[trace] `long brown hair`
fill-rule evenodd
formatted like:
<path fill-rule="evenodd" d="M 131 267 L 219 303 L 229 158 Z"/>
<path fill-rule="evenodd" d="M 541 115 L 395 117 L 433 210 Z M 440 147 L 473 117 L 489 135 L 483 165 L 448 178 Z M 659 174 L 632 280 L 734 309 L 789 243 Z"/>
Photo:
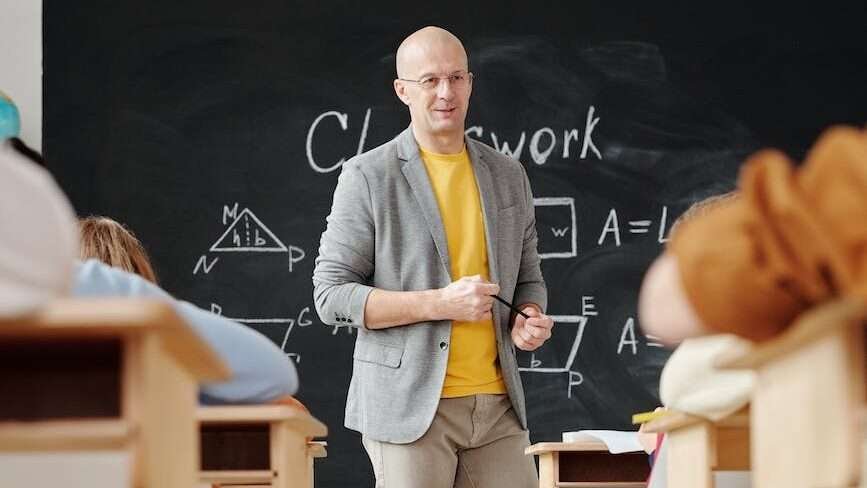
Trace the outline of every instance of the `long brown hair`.
<path fill-rule="evenodd" d="M 95 258 L 111 266 L 135 273 L 156 284 L 157 278 L 144 247 L 131 231 L 121 224 L 107 217 L 97 216 L 91 216 L 79 220 L 80 234 L 80 259 Z"/>

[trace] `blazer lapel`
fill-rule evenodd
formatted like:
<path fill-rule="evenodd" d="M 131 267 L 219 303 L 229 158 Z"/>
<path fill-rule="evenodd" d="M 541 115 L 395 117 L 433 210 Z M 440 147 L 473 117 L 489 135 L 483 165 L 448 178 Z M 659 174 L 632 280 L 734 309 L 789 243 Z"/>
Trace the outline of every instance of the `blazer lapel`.
<path fill-rule="evenodd" d="M 497 243 L 498 237 L 497 226 L 498 208 L 494 191 L 493 178 L 489 167 L 470 139 L 466 137 L 466 143 L 474 171 L 482 206 L 488 257 L 489 278 L 492 283 L 498 283 L 498 276 Z"/>
<path fill-rule="evenodd" d="M 412 191 L 430 231 L 441 261 L 448 275 L 451 276 L 451 270 L 447 242 L 438 205 L 434 193 L 411 128 L 409 128 L 399 135 L 398 156 L 404 162 L 401 169 Z"/>
<path fill-rule="evenodd" d="M 498 227 L 497 222 L 499 210 L 496 199 L 492 173 L 487 163 L 475 146 L 473 141 L 467 136 L 466 143 L 475 174 L 481 201 L 484 221 L 487 249 L 489 279 L 493 283 L 499 283 L 498 262 Z M 500 346 L 508 348 L 510 343 L 506 339 L 506 333 L 509 329 L 508 319 L 511 314 L 504 312 L 501 304 L 495 301 L 492 311 L 494 324 L 501 325 L 495 328 L 495 333 Z M 513 297 L 504 297 L 511 302 Z"/>

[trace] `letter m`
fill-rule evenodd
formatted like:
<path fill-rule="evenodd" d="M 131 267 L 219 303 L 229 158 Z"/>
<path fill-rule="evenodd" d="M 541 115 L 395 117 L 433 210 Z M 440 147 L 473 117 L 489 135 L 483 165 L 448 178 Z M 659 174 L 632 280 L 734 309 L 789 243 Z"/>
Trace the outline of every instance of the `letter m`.
<path fill-rule="evenodd" d="M 237 201 L 231 209 L 228 205 L 223 205 L 223 215 L 222 217 L 223 225 L 227 225 L 228 219 L 226 218 L 231 218 L 231 222 L 238 218 L 237 217 L 238 204 Z"/>

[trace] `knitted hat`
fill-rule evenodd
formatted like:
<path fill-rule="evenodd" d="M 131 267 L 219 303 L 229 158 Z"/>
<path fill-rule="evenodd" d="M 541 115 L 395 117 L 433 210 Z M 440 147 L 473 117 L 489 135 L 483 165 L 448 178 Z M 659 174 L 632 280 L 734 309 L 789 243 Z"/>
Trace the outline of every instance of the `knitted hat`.
<path fill-rule="evenodd" d="M 20 116 L 17 108 L 10 98 L 0 91 L 0 140 L 18 136 L 20 131 Z"/>

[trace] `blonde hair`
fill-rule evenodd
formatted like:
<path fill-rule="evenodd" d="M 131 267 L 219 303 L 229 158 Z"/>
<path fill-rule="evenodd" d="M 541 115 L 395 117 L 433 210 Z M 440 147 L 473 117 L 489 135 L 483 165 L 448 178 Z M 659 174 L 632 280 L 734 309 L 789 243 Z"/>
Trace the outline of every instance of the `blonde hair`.
<path fill-rule="evenodd" d="M 709 211 L 716 208 L 727 204 L 739 197 L 739 193 L 735 190 L 722 194 L 714 195 L 694 203 L 682 214 L 678 217 L 672 225 L 669 232 L 673 234 L 676 228 L 683 223 L 705 214 Z"/>
<path fill-rule="evenodd" d="M 80 236 L 80 259 L 95 258 L 107 264 L 139 275 L 155 284 L 157 283 L 157 277 L 150 263 L 149 257 L 140 242 L 128 228 L 110 218 L 99 216 L 91 216 L 79 220 Z"/>

